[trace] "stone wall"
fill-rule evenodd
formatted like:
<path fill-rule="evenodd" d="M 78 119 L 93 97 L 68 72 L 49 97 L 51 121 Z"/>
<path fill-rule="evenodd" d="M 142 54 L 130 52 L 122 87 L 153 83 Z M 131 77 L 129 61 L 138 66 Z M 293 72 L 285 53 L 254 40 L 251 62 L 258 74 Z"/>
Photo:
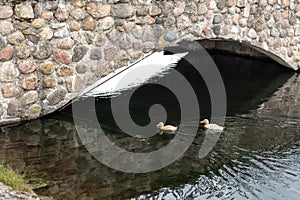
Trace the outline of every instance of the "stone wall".
<path fill-rule="evenodd" d="M 215 38 L 229 39 L 242 42 L 253 47 L 285 65 L 294 69 L 298 69 L 300 64 L 300 22 L 300 0 L 291 1 L 287 0 L 278 1 L 272 0 L 216 0 L 155 1 L 147 0 L 84 0 L 30 1 L 15 5 L 1 1 L 0 16 L 0 124 L 35 118 L 53 112 L 67 103 L 80 91 L 114 70 L 142 58 L 145 53 L 161 50 L 168 46 L 173 46 L 184 40 L 216 39 Z"/>

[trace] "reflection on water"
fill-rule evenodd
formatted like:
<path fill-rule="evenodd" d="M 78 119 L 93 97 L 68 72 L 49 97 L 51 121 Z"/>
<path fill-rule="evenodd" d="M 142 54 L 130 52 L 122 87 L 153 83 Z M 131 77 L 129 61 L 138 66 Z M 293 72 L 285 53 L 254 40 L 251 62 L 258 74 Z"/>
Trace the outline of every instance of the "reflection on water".
<path fill-rule="evenodd" d="M 261 117 L 265 117 L 272 116 L 294 118 L 300 118 L 300 74 L 296 74 L 290 78 L 278 91 L 276 91 L 274 95 L 267 101 L 261 104 L 259 109 L 255 112 L 252 114 L 254 114 Z"/>
<path fill-rule="evenodd" d="M 58 199 L 145 199 L 149 198 L 160 199 L 298 199 L 300 192 L 300 141 L 299 88 L 300 82 L 299 77 L 281 69 L 276 69 L 276 64 L 265 62 L 260 62 L 243 58 L 235 59 L 229 56 L 214 54 L 216 62 L 222 72 L 227 92 L 229 113 L 225 123 L 225 129 L 213 150 L 203 159 L 198 158 L 199 150 L 206 134 L 200 129 L 193 143 L 185 154 L 178 160 L 167 167 L 157 171 L 143 174 L 127 174 L 108 168 L 93 158 L 81 144 L 68 109 L 60 113 L 38 120 L 11 127 L 1 127 L 0 132 L 0 160 L 21 172 L 26 172 L 27 177 L 58 181 L 56 184 L 36 190 L 39 194 L 52 196 Z M 116 127 L 109 109 L 110 99 L 98 99 L 96 108 L 103 127 L 108 138 L 121 147 L 134 152 L 146 152 L 161 148 L 169 143 L 174 136 L 165 135 L 161 136 L 157 135 L 147 139 L 137 139 L 124 134 Z M 167 101 L 162 94 L 169 95 L 164 88 L 145 86 L 135 95 L 131 104 L 131 114 L 138 124 L 142 125 L 147 123 L 148 119 L 142 117 L 152 103 L 161 103 L 168 109 L 168 121 L 178 123 L 176 101 Z M 176 69 L 186 75 L 199 96 L 204 97 L 205 88 L 201 81 L 196 81 L 197 75 L 191 72 L 188 65 L 182 61 L 186 68 L 179 65 Z M 199 98 L 200 105 L 204 107 L 209 106 L 206 98 Z M 208 117 L 210 111 L 201 107 L 202 114 Z M 150 98 L 159 92 L 161 99 Z M 171 70 L 170 74 L 162 78 L 171 79 Z M 263 70 L 258 70 L 265 67 L 266 63 L 270 64 Z M 258 72 L 269 76 L 263 77 Z"/>

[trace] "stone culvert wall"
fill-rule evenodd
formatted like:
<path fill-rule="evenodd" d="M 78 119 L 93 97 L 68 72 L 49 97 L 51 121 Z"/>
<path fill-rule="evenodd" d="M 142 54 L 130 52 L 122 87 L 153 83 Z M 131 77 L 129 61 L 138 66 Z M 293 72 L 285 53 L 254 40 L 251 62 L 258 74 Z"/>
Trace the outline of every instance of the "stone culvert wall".
<path fill-rule="evenodd" d="M 76 0 L 44 1 L 26 1 L 21 4 L 13 5 L 2 0 L 0 4 L 0 98 L 0 124 L 35 118 L 53 112 L 64 105 L 75 97 L 77 93 L 117 68 L 124 66 L 141 58 L 146 53 L 174 45 L 183 40 L 194 40 L 220 38 L 234 40 L 246 43 L 262 51 L 285 65 L 298 70 L 300 62 L 300 0 L 291 1 L 287 0 L 278 1 L 274 0 L 187 0 L 183 1 L 159 0 L 96 0 L 92 1 Z"/>

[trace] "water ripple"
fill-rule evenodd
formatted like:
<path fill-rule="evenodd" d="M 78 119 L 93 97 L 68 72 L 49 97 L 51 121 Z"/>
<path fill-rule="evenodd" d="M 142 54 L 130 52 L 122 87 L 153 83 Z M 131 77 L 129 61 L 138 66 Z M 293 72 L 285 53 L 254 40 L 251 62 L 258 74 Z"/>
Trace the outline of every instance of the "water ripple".
<path fill-rule="evenodd" d="M 289 199 L 294 200 L 299 199 L 300 191 L 300 164 L 299 160 L 300 156 L 299 143 L 300 145 L 299 121 L 282 121 L 266 119 L 254 119 L 230 118 L 227 122 L 227 127 L 222 136 L 221 141 L 209 156 L 206 168 L 207 173 L 201 174 L 195 184 L 185 184 L 178 188 L 165 188 L 163 193 L 162 190 L 158 192 L 166 194 L 162 196 L 157 196 L 157 199 Z M 265 141 L 249 142 L 253 138 L 260 138 Z M 228 135 L 231 135 L 230 141 L 226 141 Z M 255 127 L 255 131 L 249 127 Z M 228 146 L 231 141 L 232 147 Z M 286 138 L 287 134 L 290 137 Z"/>

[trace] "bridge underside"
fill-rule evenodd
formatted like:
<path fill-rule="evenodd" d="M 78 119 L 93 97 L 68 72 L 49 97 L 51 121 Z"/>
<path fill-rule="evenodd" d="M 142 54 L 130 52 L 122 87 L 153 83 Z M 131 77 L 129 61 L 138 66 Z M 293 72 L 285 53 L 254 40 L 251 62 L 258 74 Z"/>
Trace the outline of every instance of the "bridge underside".
<path fill-rule="evenodd" d="M 266 50 L 256 46 L 254 46 L 247 42 L 243 42 L 237 41 L 230 39 L 226 39 L 219 38 L 215 39 L 204 39 L 196 41 L 205 49 L 208 50 L 215 50 L 222 51 L 225 53 L 235 54 L 239 56 L 243 56 L 252 57 L 260 59 L 271 59 L 277 62 L 283 66 L 290 68 L 294 70 L 298 70 L 300 68 L 296 67 L 290 66 L 285 60 L 271 52 L 267 51 Z M 187 51 L 192 50 L 198 50 L 188 45 L 194 43 L 192 42 L 184 41 L 179 43 L 179 46 L 168 47 L 164 49 L 166 50 L 164 51 L 183 52 L 185 48 Z"/>

